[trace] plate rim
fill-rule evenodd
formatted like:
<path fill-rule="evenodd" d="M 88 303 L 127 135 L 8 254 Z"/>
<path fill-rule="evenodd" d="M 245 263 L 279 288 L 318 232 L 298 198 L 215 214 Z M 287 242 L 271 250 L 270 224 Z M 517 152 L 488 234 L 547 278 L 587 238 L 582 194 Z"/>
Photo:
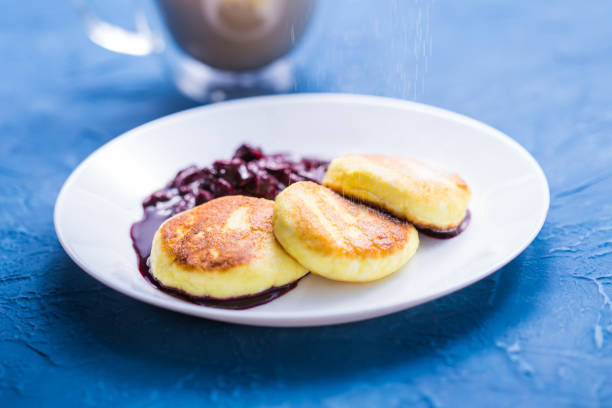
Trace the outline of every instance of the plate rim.
<path fill-rule="evenodd" d="M 320 326 L 355 322 L 382 316 L 411 308 L 445 296 L 460 290 L 487 277 L 502 268 L 519 255 L 532 243 L 543 227 L 550 207 L 550 193 L 548 181 L 543 170 L 535 158 L 519 143 L 504 133 L 480 121 L 452 111 L 412 101 L 380 96 L 343 93 L 301 93 L 297 94 L 258 96 L 194 107 L 163 116 L 140 125 L 118 135 L 93 151 L 74 168 L 63 184 L 56 198 L 53 216 L 54 228 L 60 244 L 66 253 L 82 270 L 102 284 L 122 294 L 154 306 L 197 317 L 226 322 L 256 326 L 277 327 L 299 327 Z M 295 313 L 291 318 L 274 316 L 274 312 L 252 316 L 241 314 L 241 311 L 213 308 L 152 297 L 143 292 L 130 290 L 105 279 L 104 275 L 88 269 L 75 251 L 73 251 L 62 232 L 60 214 L 68 190 L 86 166 L 94 157 L 120 141 L 132 137 L 163 122 L 182 120 L 186 116 L 245 105 L 267 103 L 312 101 L 323 98 L 327 102 L 371 105 L 404 109 L 426 113 L 463 123 L 472 127 L 480 128 L 491 137 L 495 137 L 513 149 L 533 166 L 538 180 L 542 185 L 542 197 L 543 211 L 520 246 L 506 255 L 485 273 L 433 294 L 390 305 L 372 308 L 365 311 L 356 311 L 330 314 Z"/>

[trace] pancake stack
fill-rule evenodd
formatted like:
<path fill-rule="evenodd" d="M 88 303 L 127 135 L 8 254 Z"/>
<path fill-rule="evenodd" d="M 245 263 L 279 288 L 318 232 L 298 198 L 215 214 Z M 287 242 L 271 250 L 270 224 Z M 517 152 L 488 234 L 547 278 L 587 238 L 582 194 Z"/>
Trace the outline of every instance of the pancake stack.
<path fill-rule="evenodd" d="M 151 274 L 159 286 L 198 297 L 224 300 L 253 296 L 297 281 L 309 271 L 329 279 L 348 282 L 367 282 L 383 278 L 401 269 L 415 253 L 420 243 L 416 227 L 451 233 L 465 224 L 471 192 L 464 180 L 457 174 L 441 171 L 421 162 L 377 155 L 346 155 L 332 161 L 321 185 L 313 182 L 303 181 L 292 184 L 281 192 L 274 201 L 244 196 L 228 196 L 215 199 L 168 219 L 155 234 L 151 256 Z"/>

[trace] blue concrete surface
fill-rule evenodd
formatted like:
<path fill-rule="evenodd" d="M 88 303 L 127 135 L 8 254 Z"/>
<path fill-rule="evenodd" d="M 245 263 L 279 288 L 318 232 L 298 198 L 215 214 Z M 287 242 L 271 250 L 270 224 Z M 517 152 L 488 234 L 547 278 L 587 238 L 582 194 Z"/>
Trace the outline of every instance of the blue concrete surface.
<path fill-rule="evenodd" d="M 63 181 L 81 160 L 102 144 L 132 127 L 195 104 L 177 94 L 156 57 L 136 58 L 112 54 L 89 43 L 69 2 L 4 0 L 0 22 L 0 406 L 196 406 L 301 407 L 612 406 L 612 31 L 610 2 L 475 0 L 458 1 L 326 1 L 319 6 L 307 37 L 293 56 L 297 69 L 296 91 L 334 91 L 368 93 L 414 99 L 475 117 L 511 135 L 538 159 L 549 179 L 552 199 L 549 217 L 540 235 L 524 253 L 496 274 L 453 295 L 404 312 L 364 322 L 331 327 L 299 329 L 254 328 L 202 320 L 154 308 L 114 292 L 90 278 L 69 259 L 56 240 L 52 222 L 53 203 Z M 107 16 L 125 20 L 124 0 L 108 0 Z"/>

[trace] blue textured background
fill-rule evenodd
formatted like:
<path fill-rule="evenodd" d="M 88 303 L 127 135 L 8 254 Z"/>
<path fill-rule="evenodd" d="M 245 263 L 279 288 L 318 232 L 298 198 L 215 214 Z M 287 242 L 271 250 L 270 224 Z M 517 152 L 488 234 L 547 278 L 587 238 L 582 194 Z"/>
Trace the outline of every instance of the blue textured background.
<path fill-rule="evenodd" d="M 202 320 L 165 311 L 134 301 L 99 284 L 74 265 L 57 242 L 52 225 L 53 203 L 63 181 L 80 161 L 102 144 L 134 126 L 194 105 L 174 91 L 156 57 L 136 58 L 112 54 L 89 43 L 69 2 L 4 0 L 0 22 L 0 405 L 103 406 L 157 406 L 213 403 L 220 406 L 533 406 L 612 406 L 612 31 L 610 2 L 528 1 L 327 1 L 319 7 L 306 38 L 293 57 L 298 68 L 296 91 L 348 91 L 402 97 L 436 105 L 475 117 L 511 135 L 537 158 L 549 178 L 552 200 L 549 217 L 537 240 L 519 257 L 498 273 L 453 295 L 407 311 L 361 323 L 321 328 L 295 329 L 254 328 Z M 124 18 L 123 0 L 109 0 L 107 17 Z"/>

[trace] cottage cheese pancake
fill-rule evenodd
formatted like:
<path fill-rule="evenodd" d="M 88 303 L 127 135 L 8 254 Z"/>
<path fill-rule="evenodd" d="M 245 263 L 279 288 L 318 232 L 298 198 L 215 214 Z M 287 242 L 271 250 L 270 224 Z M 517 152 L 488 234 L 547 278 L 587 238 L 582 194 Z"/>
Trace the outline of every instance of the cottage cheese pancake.
<path fill-rule="evenodd" d="M 346 155 L 332 161 L 323 181 L 324 185 L 342 194 L 370 203 L 412 223 L 421 228 L 431 229 L 440 232 L 457 229 L 466 217 L 471 191 L 465 182 L 459 175 L 436 169 L 421 162 L 380 155 Z"/>
<path fill-rule="evenodd" d="M 412 257 L 418 246 L 418 234 L 412 225 L 364 205 L 353 202 L 344 198 L 327 188 L 312 182 L 298 182 L 283 190 L 276 198 L 274 210 L 274 233 L 283 248 L 299 262 L 311 271 L 324 277 L 340 281 L 361 282 L 370 281 L 382 278 L 396 271 Z"/>
<path fill-rule="evenodd" d="M 255 295 L 275 287 L 279 287 L 294 282 L 306 274 L 307 270 L 284 251 L 274 238 L 272 226 L 273 201 L 245 196 L 228 196 L 216 199 L 174 216 L 163 223 L 154 236 L 151 257 L 151 275 L 163 287 L 195 297 L 226 299 Z"/>

